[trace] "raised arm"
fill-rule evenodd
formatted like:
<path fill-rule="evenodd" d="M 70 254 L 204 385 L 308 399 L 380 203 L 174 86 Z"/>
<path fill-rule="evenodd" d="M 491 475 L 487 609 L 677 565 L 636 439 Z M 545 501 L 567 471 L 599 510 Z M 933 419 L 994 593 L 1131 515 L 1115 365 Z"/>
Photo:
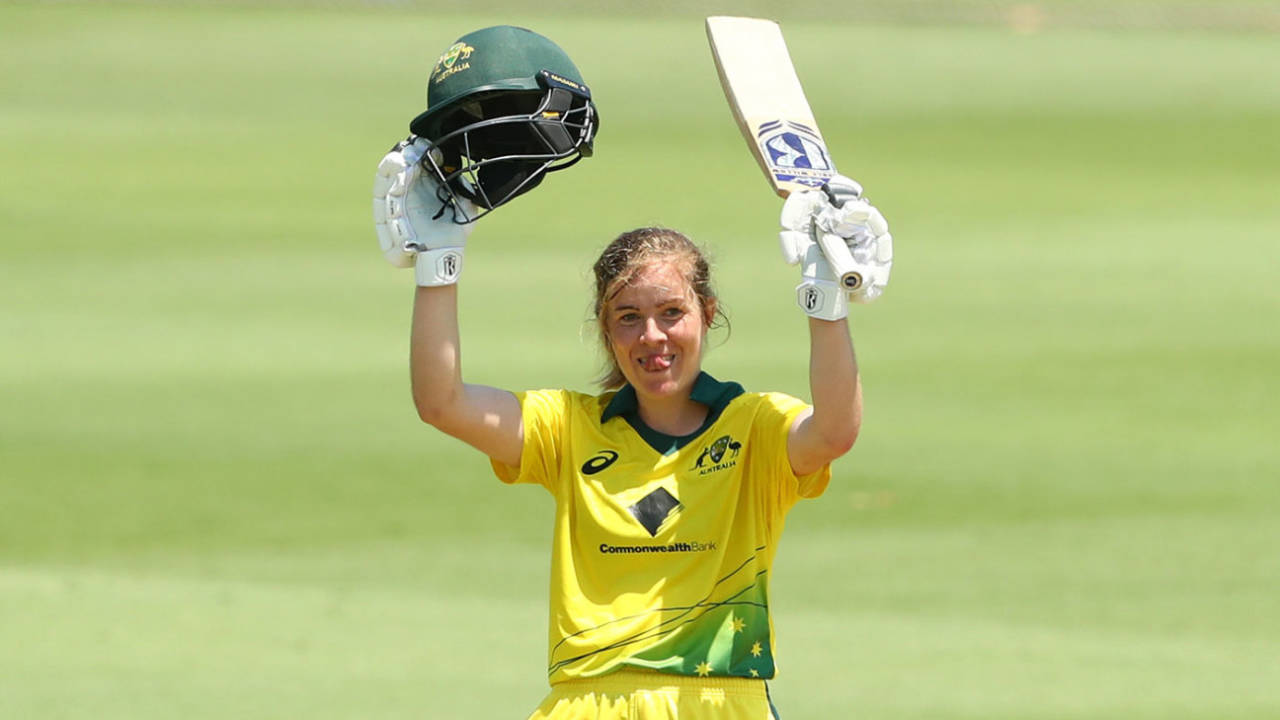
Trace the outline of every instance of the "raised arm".
<path fill-rule="evenodd" d="M 813 409 L 793 424 L 788 443 L 788 452 L 793 471 L 802 475 L 816 470 L 844 454 L 854 445 L 860 429 L 862 416 L 862 393 L 855 355 L 845 320 L 831 321 L 809 318 L 810 344 L 810 387 Z"/>
<path fill-rule="evenodd" d="M 862 199 L 859 184 L 837 175 L 822 192 L 795 193 L 786 200 L 781 219 L 784 230 L 780 236 L 784 255 L 789 263 L 802 265 L 802 282 L 797 288 L 797 302 L 809 317 L 811 411 L 801 415 L 793 424 L 788 439 L 788 455 L 793 470 L 798 474 L 811 473 L 847 452 L 857 439 L 862 419 L 862 389 L 856 358 L 846 319 L 848 300 L 867 304 L 880 295 L 888 281 L 892 258 L 892 240 L 882 214 Z M 853 287 L 841 286 L 824 253 L 832 250 L 849 253 L 845 258 L 859 271 L 859 283 Z M 840 239 L 838 243 L 819 243 L 821 234 Z"/>
<path fill-rule="evenodd" d="M 411 337 L 410 361 L 413 401 L 422 420 L 478 449 L 493 459 L 508 465 L 519 466 L 523 437 L 520 405 L 511 392 L 483 385 L 467 384 L 462 381 L 460 344 L 457 317 L 457 285 L 416 288 Z"/>
<path fill-rule="evenodd" d="M 519 466 L 523 436 L 520 405 L 512 393 L 490 387 L 462 383 L 456 283 L 461 273 L 466 240 L 472 225 L 455 223 L 455 209 L 460 209 L 464 218 L 475 217 L 474 207 L 442 206 L 433 178 L 423 175 L 419 161 L 426 147 L 425 141 L 411 139 L 398 145 L 380 162 L 374 188 L 375 225 L 383 253 L 392 264 L 401 267 L 414 266 L 417 285 L 411 336 L 410 361 L 413 399 L 420 417 L 426 422 L 470 444 L 497 461 Z"/>

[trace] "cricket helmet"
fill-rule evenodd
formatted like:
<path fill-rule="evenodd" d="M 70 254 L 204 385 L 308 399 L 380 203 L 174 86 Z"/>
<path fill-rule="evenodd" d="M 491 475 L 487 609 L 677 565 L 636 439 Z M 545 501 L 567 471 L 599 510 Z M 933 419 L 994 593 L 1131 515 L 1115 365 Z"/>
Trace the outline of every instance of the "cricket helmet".
<path fill-rule="evenodd" d="M 455 222 L 469 222 L 537 186 L 548 172 L 567 168 L 591 153 L 599 119 L 588 88 L 575 65 L 560 47 L 544 36 L 523 28 L 495 25 L 462 36 L 441 55 L 428 79 L 427 109 L 411 121 L 410 132 L 429 141 L 432 149 L 423 156 L 424 167 L 435 174 L 440 184 L 440 199 L 445 207 L 452 206 Z M 474 203 L 478 212 L 466 210 L 457 201 L 460 196 Z"/>

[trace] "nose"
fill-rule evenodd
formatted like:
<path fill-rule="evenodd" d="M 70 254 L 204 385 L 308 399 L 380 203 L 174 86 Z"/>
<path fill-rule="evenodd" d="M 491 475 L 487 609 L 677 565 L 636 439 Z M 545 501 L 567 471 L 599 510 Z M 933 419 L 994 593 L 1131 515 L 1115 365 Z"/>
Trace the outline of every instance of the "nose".
<path fill-rule="evenodd" d="M 666 336 L 657 319 L 653 317 L 648 317 L 645 321 L 641 338 L 641 342 L 652 343 L 656 343 L 665 340 Z"/>

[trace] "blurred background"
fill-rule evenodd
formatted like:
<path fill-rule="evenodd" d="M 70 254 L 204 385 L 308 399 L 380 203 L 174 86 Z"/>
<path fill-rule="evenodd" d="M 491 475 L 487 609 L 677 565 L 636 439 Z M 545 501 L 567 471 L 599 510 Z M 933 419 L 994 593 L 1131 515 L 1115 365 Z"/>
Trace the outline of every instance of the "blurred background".
<path fill-rule="evenodd" d="M 781 20 L 799 74 L 838 164 L 891 220 L 897 253 L 893 282 L 882 301 L 850 312 L 868 398 L 864 433 L 822 497 L 793 511 L 772 584 L 781 673 L 771 690 L 784 719 L 1280 718 L 1280 542 L 1276 395 L 1280 298 L 1274 282 L 1280 216 L 1280 2 L 1151 0 L 778 3 L 750 2 L 356 2 L 3 3 L 0 24 L 0 718 L 524 718 L 543 695 L 551 500 L 539 489 L 498 484 L 480 455 L 418 423 L 408 393 L 406 358 L 412 278 L 381 260 L 369 214 L 373 167 L 425 104 L 425 78 L 439 54 L 462 33 L 496 23 L 521 24 L 555 39 L 580 66 L 603 115 L 596 155 L 482 221 L 470 241 L 461 304 L 466 377 L 510 389 L 589 386 L 599 361 L 589 324 L 587 271 L 598 250 L 620 231 L 650 223 L 680 228 L 711 249 L 733 332 L 716 336 L 705 367 L 720 378 L 807 397 L 805 325 L 774 239 L 778 210 L 727 109 L 702 33 L 705 14 L 754 14 Z"/>

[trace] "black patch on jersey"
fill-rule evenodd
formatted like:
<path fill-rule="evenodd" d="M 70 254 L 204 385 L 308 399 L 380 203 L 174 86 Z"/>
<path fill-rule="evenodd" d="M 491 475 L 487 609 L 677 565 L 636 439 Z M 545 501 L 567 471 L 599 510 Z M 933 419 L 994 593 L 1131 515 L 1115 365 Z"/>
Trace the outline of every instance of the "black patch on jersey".
<path fill-rule="evenodd" d="M 671 513 L 681 507 L 680 502 L 669 492 L 664 488 L 660 487 L 633 505 L 628 509 L 631 513 L 652 536 L 656 536 L 661 526 Z"/>

